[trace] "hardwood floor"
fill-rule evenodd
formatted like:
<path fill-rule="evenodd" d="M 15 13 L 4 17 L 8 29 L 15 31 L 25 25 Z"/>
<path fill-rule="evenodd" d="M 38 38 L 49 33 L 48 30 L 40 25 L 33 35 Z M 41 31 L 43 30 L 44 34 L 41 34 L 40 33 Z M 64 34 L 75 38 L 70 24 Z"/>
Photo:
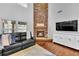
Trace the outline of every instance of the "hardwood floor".
<path fill-rule="evenodd" d="M 56 43 L 54 43 L 50 41 L 46 41 L 42 40 L 44 41 L 37 41 L 35 42 L 44 48 L 58 56 L 79 56 L 79 51 L 77 50 L 72 49 L 64 46 L 62 45 L 60 45 Z"/>

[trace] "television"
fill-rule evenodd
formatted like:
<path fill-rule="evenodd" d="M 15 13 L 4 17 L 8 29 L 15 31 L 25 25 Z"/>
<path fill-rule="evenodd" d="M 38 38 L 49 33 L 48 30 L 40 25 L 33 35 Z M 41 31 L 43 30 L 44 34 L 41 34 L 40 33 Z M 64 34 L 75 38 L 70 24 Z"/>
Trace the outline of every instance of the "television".
<path fill-rule="evenodd" d="M 78 31 L 78 20 L 74 20 L 70 21 L 58 22 L 56 24 L 56 31 Z"/>

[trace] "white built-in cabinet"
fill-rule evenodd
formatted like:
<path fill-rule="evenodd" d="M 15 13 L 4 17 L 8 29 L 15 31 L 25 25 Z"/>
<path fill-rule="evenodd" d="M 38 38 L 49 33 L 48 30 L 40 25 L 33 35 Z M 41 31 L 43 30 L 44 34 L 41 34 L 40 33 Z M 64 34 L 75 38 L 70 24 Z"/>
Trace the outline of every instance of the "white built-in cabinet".
<path fill-rule="evenodd" d="M 74 33 L 74 35 L 70 34 L 66 34 L 56 33 L 54 34 L 53 35 L 53 42 L 61 44 L 65 46 L 73 48 L 79 50 L 79 35 L 75 35 Z"/>

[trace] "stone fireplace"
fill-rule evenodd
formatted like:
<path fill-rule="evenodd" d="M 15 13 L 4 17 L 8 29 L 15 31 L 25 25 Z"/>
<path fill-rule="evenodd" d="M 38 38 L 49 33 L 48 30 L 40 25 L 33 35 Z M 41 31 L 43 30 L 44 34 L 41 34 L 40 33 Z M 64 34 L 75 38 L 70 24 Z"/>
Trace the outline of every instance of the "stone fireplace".
<path fill-rule="evenodd" d="M 37 39 L 38 37 L 41 38 L 39 37 L 43 38 L 47 37 L 48 31 L 48 4 L 46 3 L 34 3 L 33 7 L 34 5 L 34 35 Z"/>

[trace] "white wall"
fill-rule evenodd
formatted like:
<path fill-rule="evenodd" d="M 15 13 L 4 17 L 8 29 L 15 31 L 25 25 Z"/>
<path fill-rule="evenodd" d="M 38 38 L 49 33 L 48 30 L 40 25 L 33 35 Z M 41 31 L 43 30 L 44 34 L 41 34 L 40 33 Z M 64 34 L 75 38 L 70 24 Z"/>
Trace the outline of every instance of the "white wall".
<path fill-rule="evenodd" d="M 53 30 L 53 25 L 52 27 L 53 23 L 54 20 L 52 19 L 53 17 L 51 16 L 53 16 L 51 12 L 52 12 L 52 7 L 51 9 L 52 5 L 53 4 L 48 4 L 48 37 L 51 38 L 52 38 Z"/>
<path fill-rule="evenodd" d="M 22 21 L 26 21 L 28 24 L 28 30 L 33 32 L 33 4 L 29 3 L 31 4 L 26 4 L 29 6 L 26 8 L 22 7 L 19 5 L 15 3 L 0 3 L 0 18 L 9 20 L 13 20 Z"/>
<path fill-rule="evenodd" d="M 50 37 L 54 38 L 53 37 L 53 34 L 57 32 L 56 29 L 55 25 L 57 21 L 58 22 L 71 20 L 75 20 L 78 19 L 79 21 L 79 3 L 74 3 L 76 4 L 68 3 L 70 4 L 66 3 L 52 3 L 50 4 L 49 5 L 49 17 L 48 15 L 49 19 L 48 17 L 49 22 L 48 26 L 49 26 L 48 32 Z M 59 31 L 63 33 L 67 33 L 71 34 L 69 33 L 74 34 L 79 34 L 79 32 L 69 32 L 65 31 L 67 32 L 63 31 Z M 60 10 L 62 10 L 62 12 L 60 13 L 56 13 Z M 50 23 L 51 23 L 51 24 L 50 25 Z"/>

